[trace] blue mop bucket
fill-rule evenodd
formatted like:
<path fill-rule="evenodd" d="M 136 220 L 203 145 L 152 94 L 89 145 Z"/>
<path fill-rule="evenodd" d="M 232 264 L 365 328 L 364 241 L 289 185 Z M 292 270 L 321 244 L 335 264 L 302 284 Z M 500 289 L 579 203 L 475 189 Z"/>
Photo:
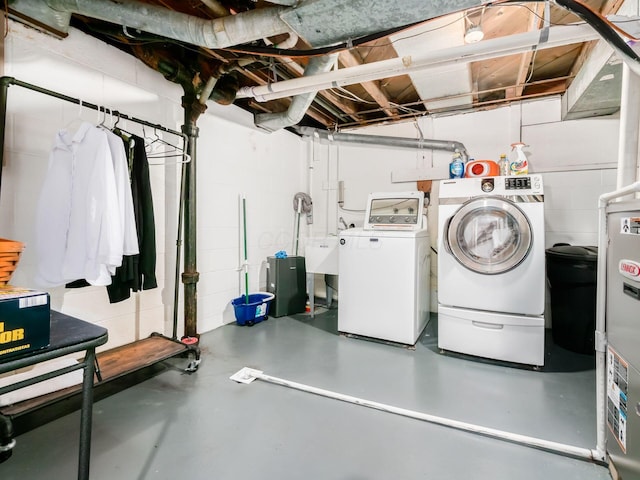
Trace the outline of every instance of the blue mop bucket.
<path fill-rule="evenodd" d="M 271 302 L 275 297 L 275 295 L 271 293 L 257 293 L 248 295 L 248 302 L 245 294 L 231 301 L 233 306 L 237 324 L 251 326 L 266 319 Z"/>

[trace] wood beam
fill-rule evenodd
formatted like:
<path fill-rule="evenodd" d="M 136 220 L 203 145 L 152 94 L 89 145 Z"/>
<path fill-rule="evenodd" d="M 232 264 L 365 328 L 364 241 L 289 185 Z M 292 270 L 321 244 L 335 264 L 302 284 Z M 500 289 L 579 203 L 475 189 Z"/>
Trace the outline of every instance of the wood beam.
<path fill-rule="evenodd" d="M 524 90 L 526 81 L 529 73 L 529 68 L 533 69 L 532 60 L 534 60 L 535 50 L 529 50 L 529 51 L 521 55 L 518 71 L 515 83 L 516 87 L 512 89 L 510 88 L 505 91 L 507 99 L 513 99 L 521 96 Z M 542 19 L 544 14 L 545 3 L 538 3 L 530 7 L 532 11 L 530 11 L 527 32 L 541 28 L 543 21 Z"/>
<path fill-rule="evenodd" d="M 382 108 L 385 113 L 386 114 L 391 117 L 397 117 L 398 113 L 397 109 L 393 108 L 386 94 L 381 87 L 378 81 L 370 81 L 361 83 L 361 85 L 367 92 Z M 339 55 L 339 60 L 345 68 L 362 65 L 362 61 L 357 54 L 351 51 L 342 51 Z"/>

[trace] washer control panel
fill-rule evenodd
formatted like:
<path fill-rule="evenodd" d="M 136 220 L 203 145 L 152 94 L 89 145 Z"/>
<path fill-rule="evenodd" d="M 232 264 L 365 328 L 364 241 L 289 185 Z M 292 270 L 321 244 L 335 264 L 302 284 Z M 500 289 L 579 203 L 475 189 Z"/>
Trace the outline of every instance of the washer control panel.
<path fill-rule="evenodd" d="M 511 177 L 505 177 L 505 190 L 516 190 L 531 189 L 531 177 L 527 176 L 515 176 Z"/>
<path fill-rule="evenodd" d="M 478 177 L 441 180 L 439 188 L 439 199 L 445 199 L 449 198 L 456 199 L 461 199 L 484 195 L 490 195 L 510 197 L 535 196 L 542 196 L 544 193 L 542 176 L 538 174 L 524 175 L 485 177 L 480 178 Z"/>
<path fill-rule="evenodd" d="M 424 193 L 420 191 L 413 191 L 409 192 L 399 192 L 373 193 L 369 195 L 365 217 L 364 230 L 417 230 L 423 228 L 424 200 Z"/>

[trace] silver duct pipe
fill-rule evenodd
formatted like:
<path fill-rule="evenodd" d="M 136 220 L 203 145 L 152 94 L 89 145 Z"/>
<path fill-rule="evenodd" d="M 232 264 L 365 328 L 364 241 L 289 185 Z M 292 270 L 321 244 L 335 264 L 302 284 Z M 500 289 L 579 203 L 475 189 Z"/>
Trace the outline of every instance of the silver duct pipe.
<path fill-rule="evenodd" d="M 258 9 L 212 20 L 207 20 L 134 0 L 119 1 L 81 0 L 47 0 L 42 5 L 61 13 L 73 13 L 122 25 L 176 40 L 209 48 L 219 49 L 250 42 L 267 37 L 293 32 L 280 17 L 284 7 Z"/>
<path fill-rule="evenodd" d="M 286 112 L 278 113 L 265 113 L 255 115 L 254 121 L 255 125 L 268 131 L 272 132 L 285 127 L 294 125 L 301 121 L 318 92 L 310 92 L 293 97 L 291 104 Z M 337 61 L 338 53 L 321 57 L 312 57 L 309 61 L 303 76 L 308 76 L 327 72 L 331 70 Z"/>
<path fill-rule="evenodd" d="M 468 153 L 465 146 L 461 142 L 453 141 L 426 139 L 416 139 L 401 137 L 397 137 L 365 135 L 326 131 L 309 127 L 300 127 L 295 130 L 303 136 L 311 136 L 319 139 L 321 143 L 328 143 L 359 144 L 381 146 L 395 148 L 424 149 L 441 150 L 460 153 L 464 161 L 468 161 Z"/>

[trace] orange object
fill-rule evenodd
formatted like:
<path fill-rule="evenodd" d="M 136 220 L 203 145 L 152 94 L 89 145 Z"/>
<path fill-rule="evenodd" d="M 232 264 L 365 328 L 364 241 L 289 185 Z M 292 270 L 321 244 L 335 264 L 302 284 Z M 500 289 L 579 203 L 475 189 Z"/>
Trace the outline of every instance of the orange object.
<path fill-rule="evenodd" d="M 500 172 L 498 163 L 492 160 L 475 160 L 467 163 L 465 167 L 465 177 L 480 177 L 499 176 Z"/>
<path fill-rule="evenodd" d="M 16 241 L 0 238 L 0 285 L 6 285 L 10 279 L 17 265 L 24 247 L 23 243 Z"/>

